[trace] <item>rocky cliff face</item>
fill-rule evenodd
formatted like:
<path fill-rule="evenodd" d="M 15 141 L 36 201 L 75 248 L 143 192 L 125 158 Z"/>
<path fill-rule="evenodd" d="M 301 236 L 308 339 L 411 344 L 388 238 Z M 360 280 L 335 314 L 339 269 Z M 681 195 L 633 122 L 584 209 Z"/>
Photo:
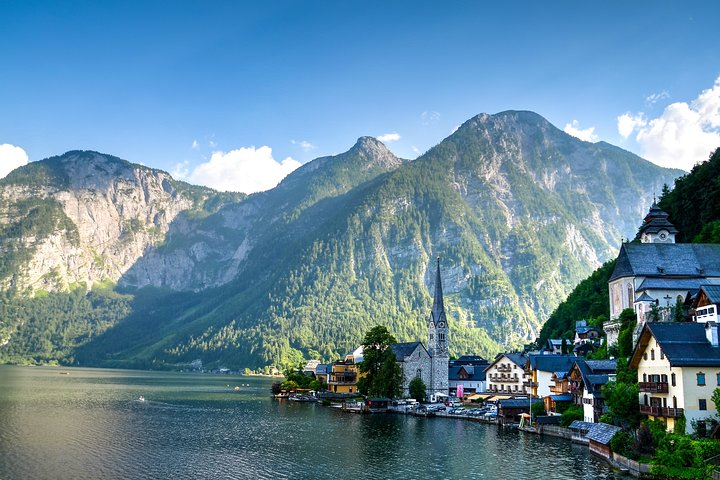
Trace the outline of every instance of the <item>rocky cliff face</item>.
<path fill-rule="evenodd" d="M 16 249 L 23 252 L 25 261 L 21 267 L 11 272 L 3 279 L 4 288 L 13 287 L 20 290 L 62 290 L 76 284 L 85 284 L 88 288 L 100 281 L 116 281 L 124 274 L 151 248 L 162 242 L 171 224 L 181 212 L 198 208 L 206 198 L 217 194 L 209 189 L 193 189 L 202 193 L 194 197 L 165 172 L 136 165 L 94 152 L 70 152 L 62 156 L 52 158 L 27 167 L 29 171 L 11 175 L 3 181 L 0 191 L 1 205 L 0 218 L 4 218 L 5 228 L 31 221 L 32 208 L 23 210 L 17 206 L 30 202 L 46 202 L 60 206 L 53 215 L 63 217 L 64 228 L 4 239 L 5 243 L 13 241 Z M 37 183 L 32 177 L 48 180 L 45 184 Z"/>

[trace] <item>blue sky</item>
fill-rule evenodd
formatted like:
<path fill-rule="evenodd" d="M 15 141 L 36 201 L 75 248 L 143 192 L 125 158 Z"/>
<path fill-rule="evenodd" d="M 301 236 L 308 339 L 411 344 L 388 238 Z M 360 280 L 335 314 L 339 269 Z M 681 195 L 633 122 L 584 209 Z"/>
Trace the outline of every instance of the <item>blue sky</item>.
<path fill-rule="evenodd" d="M 515 110 L 534 110 L 558 127 L 590 141 L 608 141 L 662 165 L 688 169 L 720 144 L 720 37 L 716 34 L 720 3 L 713 1 L 562 2 L 512 1 L 383 2 L 365 1 L 153 1 L 133 2 L 0 0 L 0 176 L 19 164 L 78 149 L 95 150 L 168 171 L 184 179 L 222 189 L 250 191 L 269 188 L 292 169 L 316 157 L 344 152 L 362 135 L 379 136 L 398 157 L 414 158 L 449 135 L 459 125 L 476 114 Z"/>

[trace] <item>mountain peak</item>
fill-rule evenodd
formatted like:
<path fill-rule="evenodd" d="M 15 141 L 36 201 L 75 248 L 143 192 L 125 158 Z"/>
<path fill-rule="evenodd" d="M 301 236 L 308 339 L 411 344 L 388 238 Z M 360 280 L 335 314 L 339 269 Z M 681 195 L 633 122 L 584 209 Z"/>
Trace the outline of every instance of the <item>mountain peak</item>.
<path fill-rule="evenodd" d="M 367 168 L 380 166 L 389 169 L 394 169 L 402 164 L 402 160 L 397 157 L 388 149 L 386 145 L 374 137 L 366 136 L 362 136 L 357 141 L 353 147 L 346 153 L 363 157 L 367 160 Z"/>

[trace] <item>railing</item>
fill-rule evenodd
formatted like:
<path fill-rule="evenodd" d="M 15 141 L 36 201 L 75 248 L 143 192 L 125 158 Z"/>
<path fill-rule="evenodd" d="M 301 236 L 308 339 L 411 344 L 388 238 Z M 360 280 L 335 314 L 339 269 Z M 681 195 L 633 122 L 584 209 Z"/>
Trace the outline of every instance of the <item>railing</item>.
<path fill-rule="evenodd" d="M 510 372 L 512 369 L 513 368 L 509 365 L 503 365 L 501 364 L 496 366 L 496 370 L 499 372 Z"/>
<path fill-rule="evenodd" d="M 660 407 L 645 405 L 640 405 L 640 413 L 642 414 L 654 416 L 659 417 L 676 418 L 684 416 L 684 408 L 672 408 Z"/>
<path fill-rule="evenodd" d="M 520 381 L 517 375 L 512 376 L 508 375 L 500 375 L 494 374 L 496 375 L 491 375 L 488 377 L 490 381 L 497 382 L 509 382 L 511 383 Z"/>
<path fill-rule="evenodd" d="M 638 382 L 640 392 L 661 393 L 668 393 L 668 382 Z"/>
<path fill-rule="evenodd" d="M 559 394 L 569 393 L 570 392 L 568 388 L 564 388 L 561 386 L 550 386 L 550 392 L 554 393 Z"/>

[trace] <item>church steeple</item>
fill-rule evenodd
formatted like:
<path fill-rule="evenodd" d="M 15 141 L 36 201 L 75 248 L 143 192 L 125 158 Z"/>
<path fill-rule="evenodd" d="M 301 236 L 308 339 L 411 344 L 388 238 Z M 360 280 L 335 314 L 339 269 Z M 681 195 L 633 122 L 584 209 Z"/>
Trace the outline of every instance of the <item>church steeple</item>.
<path fill-rule="evenodd" d="M 431 320 L 433 324 L 437 326 L 440 321 L 446 322 L 443 298 L 442 284 L 440 270 L 440 259 L 438 256 L 437 261 L 437 266 L 434 299 L 431 315 Z"/>
<path fill-rule="evenodd" d="M 656 202 L 654 201 L 639 230 L 638 234 L 642 243 L 675 243 L 675 236 L 678 232 L 674 225 L 668 220 L 669 215 L 660 209 Z"/>

